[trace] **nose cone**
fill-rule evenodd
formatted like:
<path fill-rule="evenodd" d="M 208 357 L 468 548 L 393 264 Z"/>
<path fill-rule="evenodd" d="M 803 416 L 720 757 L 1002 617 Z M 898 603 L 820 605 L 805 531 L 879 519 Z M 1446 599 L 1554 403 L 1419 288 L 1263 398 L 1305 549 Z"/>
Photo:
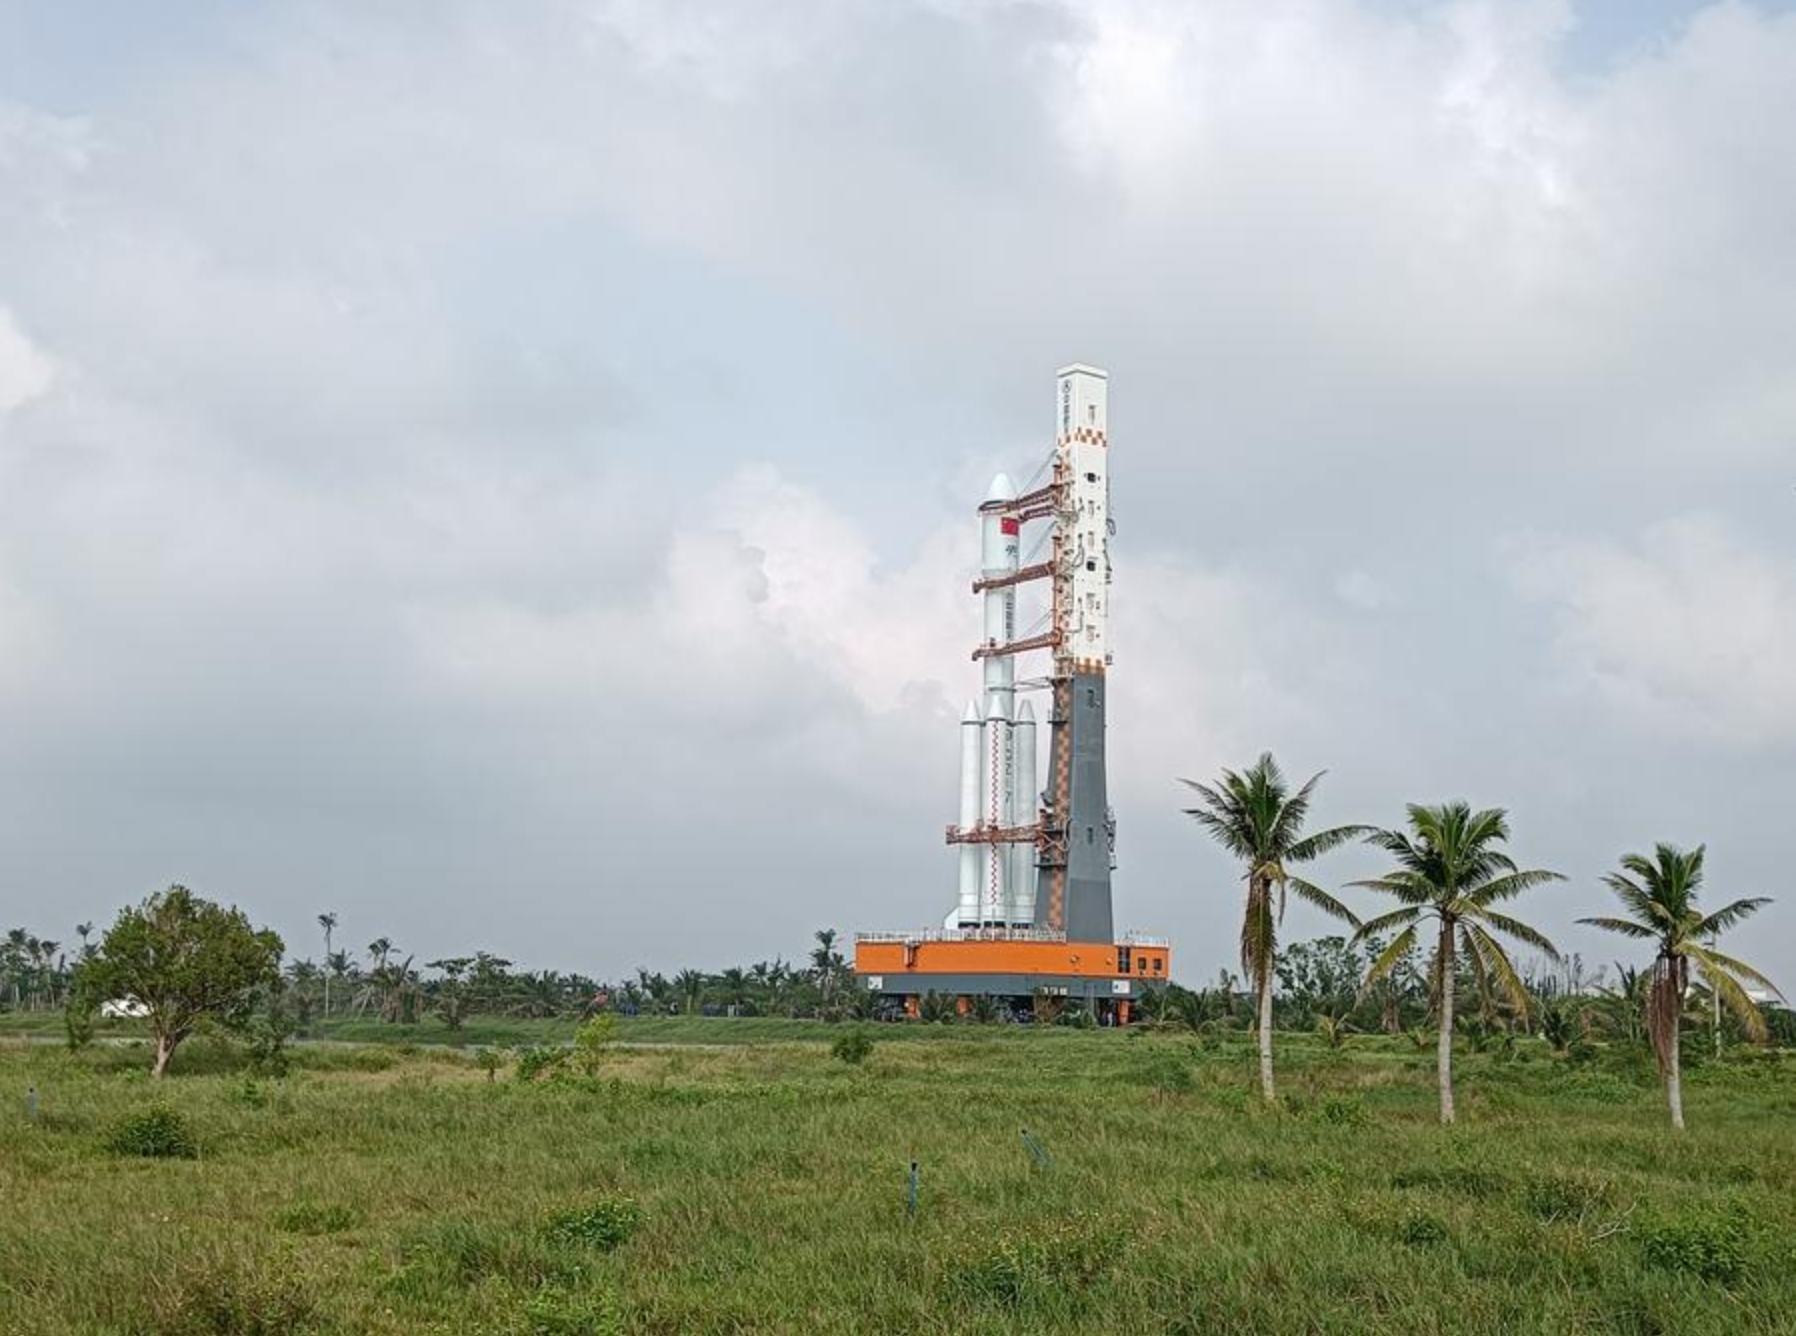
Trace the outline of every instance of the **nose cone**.
<path fill-rule="evenodd" d="M 1014 485 L 1006 473 L 1001 472 L 992 479 L 985 500 L 990 501 L 1006 501 L 1015 499 L 1017 493 Z"/>
<path fill-rule="evenodd" d="M 962 718 L 962 724 L 978 725 L 981 721 L 981 717 L 977 702 L 969 700 Z"/>
<path fill-rule="evenodd" d="M 1033 724 L 1035 720 L 1035 714 L 1031 702 L 1025 699 L 1019 703 L 1016 719 L 1019 724 Z"/>

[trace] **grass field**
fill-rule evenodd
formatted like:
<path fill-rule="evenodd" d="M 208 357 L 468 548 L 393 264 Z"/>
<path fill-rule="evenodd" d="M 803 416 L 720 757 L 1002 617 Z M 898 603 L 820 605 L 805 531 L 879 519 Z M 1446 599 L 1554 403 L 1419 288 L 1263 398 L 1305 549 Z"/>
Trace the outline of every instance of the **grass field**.
<path fill-rule="evenodd" d="M 827 1042 L 841 1027 L 665 1019 L 629 1025 L 621 1037 L 659 1046 L 615 1050 L 596 1079 L 491 1082 L 464 1052 L 336 1044 L 302 1048 L 287 1079 L 252 1078 L 225 1047 L 185 1050 L 160 1090 L 138 1075 L 144 1053 L 115 1043 L 79 1053 L 0 1040 L 0 1332 L 170 1336 L 210 1333 L 624 1332 L 1739 1333 L 1796 1332 L 1796 1054 L 1708 1064 L 1689 1073 L 1689 1135 L 1670 1134 L 1648 1068 L 1621 1053 L 1573 1068 L 1534 1047 L 1511 1059 L 1464 1054 L 1460 1128 L 1435 1127 L 1430 1058 L 1403 1042 L 1361 1039 L 1343 1053 L 1290 1037 L 1280 1046 L 1287 1105 L 1269 1112 L 1251 1095 L 1249 1049 L 1158 1035 L 948 1027 L 870 1027 L 878 1047 L 860 1068 L 832 1059 Z M 106 1146 L 122 1119 L 163 1104 L 185 1118 L 195 1158 L 146 1158 Z M 910 1160 L 921 1164 L 918 1211 L 906 1211 Z M 26 1119 L 26 1087 L 39 1090 L 36 1122 Z"/>

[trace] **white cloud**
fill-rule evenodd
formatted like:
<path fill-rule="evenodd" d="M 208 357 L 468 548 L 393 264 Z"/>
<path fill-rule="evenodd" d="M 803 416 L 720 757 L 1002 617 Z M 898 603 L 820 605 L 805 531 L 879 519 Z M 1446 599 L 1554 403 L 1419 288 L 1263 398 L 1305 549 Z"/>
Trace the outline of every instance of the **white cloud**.
<path fill-rule="evenodd" d="M 1509 547 L 1514 570 L 1522 591 L 1554 607 L 1557 654 L 1567 685 L 1658 731 L 1705 741 L 1780 747 L 1796 742 L 1796 559 L 1748 546 L 1722 519 L 1690 515 L 1652 526 L 1630 542 L 1596 539 L 1519 539 Z"/>
<path fill-rule="evenodd" d="M 19 327 L 13 313 L 0 305 L 0 423 L 11 412 L 48 392 L 55 378 L 55 365 L 48 355 L 35 346 Z"/>

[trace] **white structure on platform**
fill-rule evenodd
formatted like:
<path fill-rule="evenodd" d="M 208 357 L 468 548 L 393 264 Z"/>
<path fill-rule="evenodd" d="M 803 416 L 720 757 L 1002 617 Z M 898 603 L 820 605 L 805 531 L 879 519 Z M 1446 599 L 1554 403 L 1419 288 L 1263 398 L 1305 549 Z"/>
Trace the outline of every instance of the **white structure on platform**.
<path fill-rule="evenodd" d="M 980 509 L 981 571 L 974 588 L 983 598 L 983 639 L 975 656 L 983 665 L 983 700 L 969 703 L 962 720 L 960 818 L 948 838 L 959 845 L 959 894 L 955 909 L 944 920 L 945 930 L 1034 929 L 1040 910 L 1051 927 L 1063 923 L 1067 883 L 1066 832 L 1073 819 L 1066 809 L 1045 823 L 1038 782 L 1037 722 L 1031 704 L 1017 698 L 1016 659 L 1023 652 L 1052 650 L 1057 701 L 1073 678 L 1102 677 L 1109 662 L 1107 623 L 1109 510 L 1107 464 L 1107 373 L 1076 363 L 1057 372 L 1055 441 L 1049 481 L 1020 495 L 1005 473 L 994 478 Z M 1051 604 L 1046 632 L 1018 637 L 1017 588 L 1034 580 L 1050 581 Z M 1023 523 L 1051 518 L 1050 550 L 1044 560 L 1022 566 L 1019 551 Z M 1080 824 L 1109 829 L 1101 773 L 1089 799 L 1096 807 Z M 1055 852 L 1046 903 L 1038 907 L 1039 850 Z M 1093 701 L 1096 754 L 1101 763 L 1102 709 Z M 1064 808 L 1069 801 L 1067 775 L 1061 774 L 1057 802 Z M 1099 877 L 1103 918 L 1108 923 L 1108 881 Z M 1049 722 L 1065 731 L 1066 720 L 1056 717 Z"/>

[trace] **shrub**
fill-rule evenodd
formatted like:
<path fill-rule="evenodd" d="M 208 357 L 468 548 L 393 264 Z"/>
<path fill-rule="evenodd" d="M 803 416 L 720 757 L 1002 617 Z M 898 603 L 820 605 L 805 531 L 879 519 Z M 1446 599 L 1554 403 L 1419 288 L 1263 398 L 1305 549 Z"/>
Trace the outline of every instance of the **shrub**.
<path fill-rule="evenodd" d="M 114 1124 L 105 1138 L 105 1148 L 115 1155 L 157 1158 L 196 1159 L 198 1152 L 197 1142 L 184 1115 L 166 1106 L 158 1105 L 126 1116 Z"/>
<path fill-rule="evenodd" d="M 838 1037 L 831 1046 L 831 1053 L 834 1058 L 846 1064 L 858 1066 L 871 1054 L 875 1046 L 875 1041 L 862 1030 L 855 1029 Z"/>
<path fill-rule="evenodd" d="M 560 1242 L 580 1245 L 608 1252 L 630 1239 L 640 1222 L 640 1208 L 633 1198 L 621 1195 L 603 1197 L 588 1206 L 558 1216 L 549 1222 L 547 1229 L 551 1237 Z"/>
<path fill-rule="evenodd" d="M 520 1048 L 517 1052 L 515 1079 L 522 1082 L 531 1082 L 549 1078 L 564 1070 L 571 1058 L 571 1049 L 556 1045 L 539 1045 Z"/>
<path fill-rule="evenodd" d="M 481 1047 L 476 1051 L 475 1058 L 476 1064 L 484 1071 L 489 1082 L 493 1081 L 499 1068 L 503 1062 L 503 1055 L 499 1050 L 489 1047 Z"/>
<path fill-rule="evenodd" d="M 312 1236 L 340 1233 L 354 1227 L 360 1220 L 360 1213 L 354 1208 L 339 1204 L 322 1204 L 310 1202 L 299 1202 L 284 1209 L 275 1216 L 275 1226 L 283 1232 Z"/>
<path fill-rule="evenodd" d="M 606 1048 L 614 1041 L 616 1029 L 616 1018 L 612 1014 L 604 1013 L 592 1017 L 579 1026 L 573 1042 L 573 1060 L 583 1074 L 589 1076 L 596 1075 L 603 1061 Z"/>
<path fill-rule="evenodd" d="M 1640 1225 L 1637 1236 L 1647 1263 L 1665 1270 L 1691 1274 L 1703 1279 L 1723 1282 L 1735 1279 L 1745 1270 L 1748 1234 L 1746 1222 L 1740 1215 L 1706 1208 Z"/>

